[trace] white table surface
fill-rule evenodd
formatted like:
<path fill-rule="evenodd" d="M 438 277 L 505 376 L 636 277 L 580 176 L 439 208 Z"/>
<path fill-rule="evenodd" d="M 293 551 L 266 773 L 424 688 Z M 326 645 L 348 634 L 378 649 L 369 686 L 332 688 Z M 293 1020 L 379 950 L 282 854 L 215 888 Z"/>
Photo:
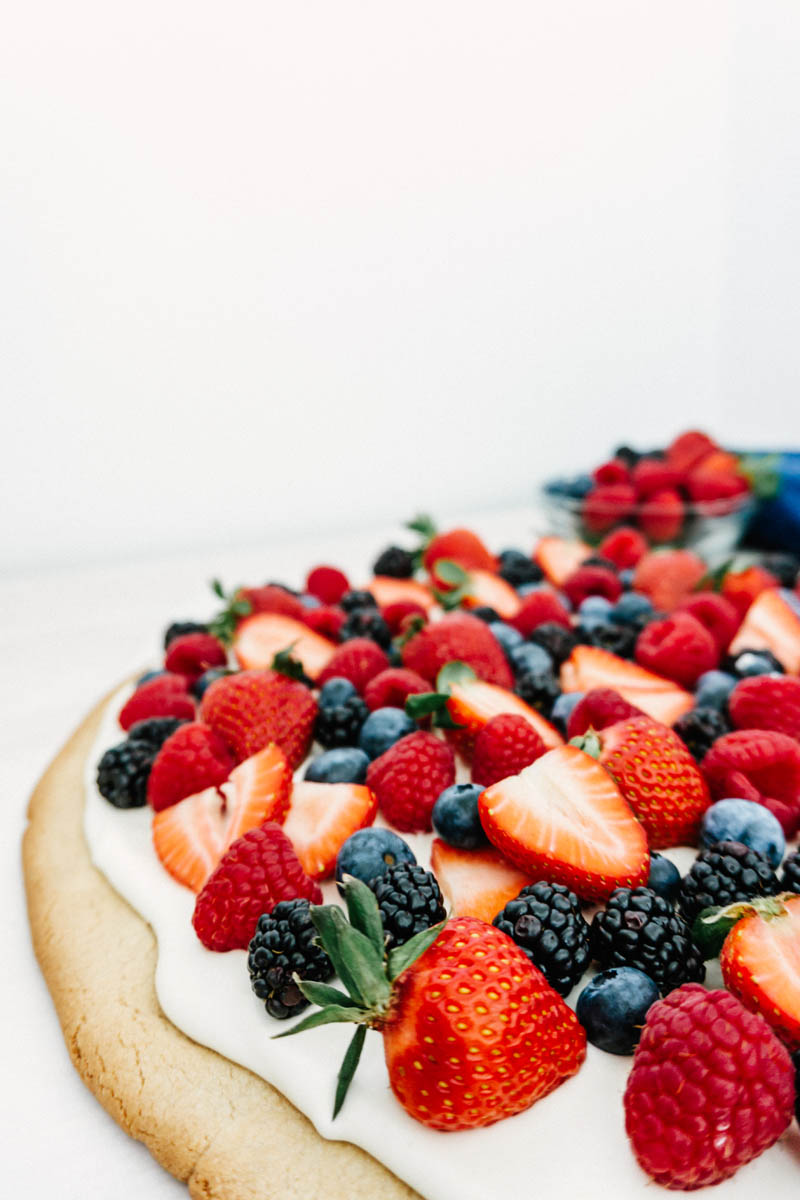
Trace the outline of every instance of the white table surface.
<path fill-rule="evenodd" d="M 131 672 L 159 665 L 161 632 L 171 620 L 207 618 L 217 606 L 206 582 L 216 575 L 228 585 L 279 580 L 298 587 L 311 564 L 324 561 L 342 565 L 354 583 L 366 581 L 374 555 L 392 540 L 402 540 L 399 528 L 382 528 L 326 540 L 324 551 L 313 537 L 292 543 L 202 550 L 133 562 L 24 573 L 0 578 L 0 642 L 4 681 L 0 750 L 3 802 L 0 830 L 3 959 L 7 981 L 0 990 L 0 1020 L 4 1031 L 0 1096 L 0 1125 L 4 1147 L 3 1194 L 13 1198 L 55 1196 L 62 1200 L 113 1197 L 118 1200 L 179 1200 L 187 1191 L 160 1168 L 145 1149 L 120 1130 L 84 1086 L 71 1065 L 48 992 L 31 949 L 21 876 L 20 845 L 28 796 L 50 759 L 100 696 Z M 496 550 L 511 543 L 530 550 L 538 520 L 533 509 L 481 515 L 470 521 Z"/>

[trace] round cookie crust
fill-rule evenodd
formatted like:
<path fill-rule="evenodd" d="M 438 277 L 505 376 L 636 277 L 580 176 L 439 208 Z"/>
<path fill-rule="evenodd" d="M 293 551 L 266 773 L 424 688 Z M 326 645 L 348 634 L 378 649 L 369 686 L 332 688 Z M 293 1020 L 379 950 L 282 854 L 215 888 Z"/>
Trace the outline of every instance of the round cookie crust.
<path fill-rule="evenodd" d="M 84 801 L 83 772 L 108 696 L 84 720 L 47 769 L 32 794 L 23 844 L 23 865 L 29 918 L 35 953 L 54 1002 L 70 1057 L 82 1078 L 106 1110 L 129 1135 L 144 1143 L 161 1166 L 188 1186 L 190 1196 L 204 1200 L 350 1200 L 354 1195 L 381 1196 L 382 1200 L 414 1200 L 420 1196 L 359 1147 L 320 1138 L 309 1121 L 274 1088 L 254 1074 L 187 1038 L 161 1012 L 153 985 L 158 946 L 150 926 L 116 893 L 90 859 L 82 828 Z"/>

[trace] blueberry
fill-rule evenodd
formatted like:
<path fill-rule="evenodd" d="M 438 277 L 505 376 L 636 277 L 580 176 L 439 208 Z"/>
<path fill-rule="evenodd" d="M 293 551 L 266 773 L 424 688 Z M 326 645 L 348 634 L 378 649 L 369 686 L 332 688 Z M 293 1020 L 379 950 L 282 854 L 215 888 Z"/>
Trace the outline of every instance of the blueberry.
<path fill-rule="evenodd" d="M 339 884 L 346 873 L 368 883 L 385 873 L 390 867 L 402 862 L 416 864 L 415 855 L 406 842 L 391 830 L 375 827 L 355 831 L 340 848 L 336 864 L 336 879 Z"/>
<path fill-rule="evenodd" d="M 553 671 L 553 661 L 551 656 L 542 646 L 529 642 L 525 642 L 508 652 L 508 658 L 515 672 L 522 673 L 532 672 L 536 673 Z"/>
<path fill-rule="evenodd" d="M 580 622 L 578 629 L 586 634 L 592 634 L 595 630 L 608 628 L 609 626 L 607 614 L 592 611 L 580 614 Z"/>
<path fill-rule="evenodd" d="M 720 670 L 710 670 L 701 675 L 697 681 L 695 695 L 695 707 L 712 708 L 723 711 L 731 692 L 738 682 L 735 676 Z"/>
<path fill-rule="evenodd" d="M 236 673 L 230 669 L 222 667 L 216 667 L 206 670 L 191 686 L 191 692 L 198 700 L 202 698 L 205 692 L 210 685 L 218 679 Z"/>
<path fill-rule="evenodd" d="M 734 661 L 733 667 L 737 675 L 742 678 L 783 672 L 782 666 L 771 653 L 752 650 L 745 650 Z"/>
<path fill-rule="evenodd" d="M 598 595 L 592 595 L 585 598 L 579 605 L 578 611 L 582 619 L 584 615 L 595 614 L 602 616 L 606 620 L 609 616 L 612 608 L 612 604 L 606 597 Z"/>
<path fill-rule="evenodd" d="M 333 677 L 324 684 L 319 694 L 318 703 L 320 708 L 335 708 L 357 694 L 357 690 L 350 680 L 343 677 Z"/>
<path fill-rule="evenodd" d="M 488 627 L 500 644 L 507 657 L 512 649 L 523 644 L 524 640 L 523 636 L 518 630 L 502 621 L 492 621 L 488 623 Z"/>
<path fill-rule="evenodd" d="M 782 862 L 786 847 L 785 838 L 780 824 L 776 817 L 761 804 L 738 798 L 727 798 L 714 803 L 706 812 L 702 820 L 700 838 L 703 846 L 708 847 L 719 841 L 736 841 L 763 855 L 774 869 Z"/>
<path fill-rule="evenodd" d="M 654 852 L 650 855 L 650 866 L 647 887 L 673 905 L 676 902 L 681 876 L 677 867 L 667 858 Z"/>
<path fill-rule="evenodd" d="M 550 720 L 562 734 L 566 734 L 569 717 L 579 701 L 583 698 L 584 692 L 572 692 L 570 693 L 562 693 L 554 702 L 550 715 Z"/>
<path fill-rule="evenodd" d="M 372 759 L 377 758 L 401 738 L 417 730 L 416 722 L 400 708 L 388 706 L 372 711 L 363 724 L 359 737 L 359 746 Z"/>
<path fill-rule="evenodd" d="M 587 475 L 582 475 L 567 481 L 566 480 L 567 495 L 574 499 L 583 499 L 595 486 L 592 477 Z"/>
<path fill-rule="evenodd" d="M 318 597 L 308 593 L 304 593 L 299 596 L 300 601 L 304 608 L 311 610 L 321 607 L 321 602 Z"/>
<path fill-rule="evenodd" d="M 137 688 L 150 681 L 167 673 L 163 670 L 150 670 L 142 675 L 136 682 L 135 687 Z"/>
<path fill-rule="evenodd" d="M 649 599 L 640 593 L 634 592 L 629 592 L 620 597 L 609 613 L 609 618 L 613 623 L 621 625 L 632 625 L 638 628 L 653 614 L 653 606 Z"/>
<path fill-rule="evenodd" d="M 623 588 L 627 591 L 633 588 L 635 573 L 634 569 L 630 568 L 626 568 L 619 572 L 619 578 Z"/>
<path fill-rule="evenodd" d="M 442 791 L 435 804 L 432 814 L 432 822 L 435 830 L 443 840 L 458 848 L 465 849 L 475 849 L 485 844 L 487 840 L 478 816 L 478 799 L 484 789 L 479 785 L 470 783 L 452 785 Z"/>
<path fill-rule="evenodd" d="M 326 783 L 352 783 L 361 784 L 365 782 L 369 759 L 368 755 L 361 749 L 354 747 L 339 747 L 321 753 L 311 761 L 305 771 L 304 778 L 311 781 Z"/>
<path fill-rule="evenodd" d="M 549 591 L 551 590 L 547 584 L 532 582 L 520 586 L 517 590 L 518 596 L 523 597 L 541 591 Z"/>
<path fill-rule="evenodd" d="M 588 1041 L 602 1050 L 619 1055 L 631 1055 L 637 1045 L 648 1009 L 659 999 L 659 990 L 651 978 L 636 968 L 623 966 L 603 971 L 594 976 L 579 995 L 576 1007 L 576 1015 L 586 1031 Z"/>

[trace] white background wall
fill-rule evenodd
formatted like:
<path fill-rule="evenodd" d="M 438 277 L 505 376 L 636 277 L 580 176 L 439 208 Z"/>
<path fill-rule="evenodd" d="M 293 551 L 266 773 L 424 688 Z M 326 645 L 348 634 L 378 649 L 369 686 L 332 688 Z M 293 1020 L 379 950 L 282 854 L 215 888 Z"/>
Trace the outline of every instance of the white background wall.
<path fill-rule="evenodd" d="M 555 467 L 587 464 L 620 438 L 651 444 L 697 422 L 739 444 L 800 443 L 797 262 L 800 249 L 800 87 L 796 66 L 800 13 L 796 0 L 681 0 L 665 7 L 636 0 L 403 3 L 144 0 L 126 6 L 99 0 L 28 0 L 5 13 L 0 53 L 0 335 L 3 417 L 2 517 L 5 567 L 132 556 L 175 546 L 247 541 L 253 537 L 403 518 L 416 510 L 497 506 L 527 500 L 535 481 Z"/>

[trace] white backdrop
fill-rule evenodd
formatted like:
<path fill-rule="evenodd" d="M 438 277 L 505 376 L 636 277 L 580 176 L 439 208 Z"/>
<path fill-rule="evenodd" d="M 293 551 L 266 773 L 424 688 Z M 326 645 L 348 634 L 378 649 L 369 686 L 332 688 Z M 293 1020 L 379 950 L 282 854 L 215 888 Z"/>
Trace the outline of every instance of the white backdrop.
<path fill-rule="evenodd" d="M 0 52 L 0 336 L 2 340 L 4 565 L 21 567 L 131 557 L 174 546 L 246 542 L 253 537 L 400 519 L 418 509 L 473 508 L 518 503 L 547 470 L 593 460 L 617 439 L 655 442 L 687 423 L 701 423 L 739 443 L 800 442 L 797 260 L 800 249 L 800 96 L 794 53 L 800 41 L 800 9 L 794 0 L 688 0 L 661 7 L 638 0 L 404 3 L 145 0 L 127 6 L 96 0 L 28 0 L 5 14 Z"/>

